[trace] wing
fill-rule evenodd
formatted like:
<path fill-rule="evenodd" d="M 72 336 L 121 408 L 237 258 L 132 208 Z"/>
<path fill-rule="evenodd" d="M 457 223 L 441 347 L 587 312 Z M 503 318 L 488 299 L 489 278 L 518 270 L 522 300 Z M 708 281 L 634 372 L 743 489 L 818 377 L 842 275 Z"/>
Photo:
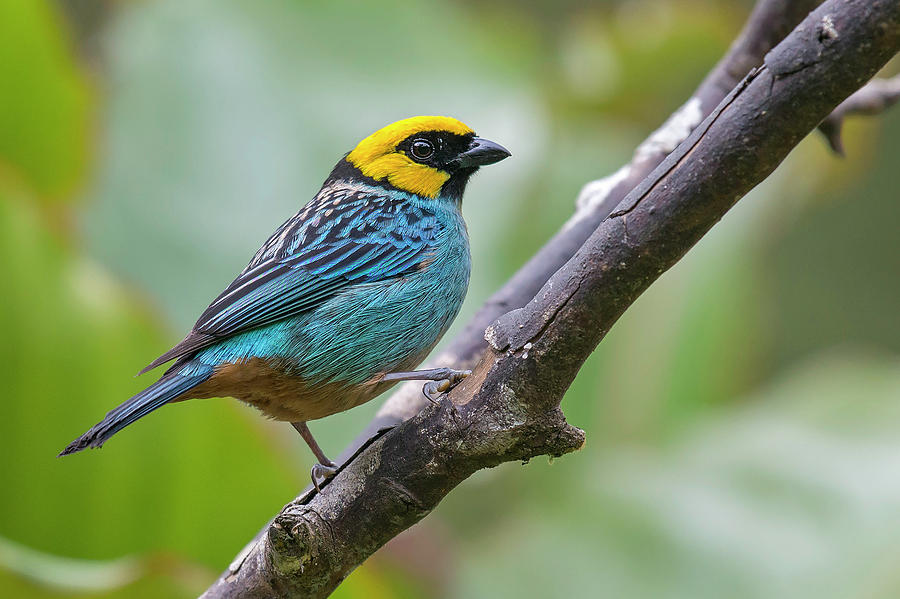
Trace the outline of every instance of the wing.
<path fill-rule="evenodd" d="M 439 227 L 435 215 L 400 198 L 357 191 L 340 190 L 322 193 L 295 216 L 284 223 L 259 250 L 247 267 L 205 310 L 185 339 L 145 368 L 144 372 L 170 360 L 192 353 L 222 338 L 272 323 L 313 309 L 351 285 L 389 279 L 415 272 L 430 255 Z"/>

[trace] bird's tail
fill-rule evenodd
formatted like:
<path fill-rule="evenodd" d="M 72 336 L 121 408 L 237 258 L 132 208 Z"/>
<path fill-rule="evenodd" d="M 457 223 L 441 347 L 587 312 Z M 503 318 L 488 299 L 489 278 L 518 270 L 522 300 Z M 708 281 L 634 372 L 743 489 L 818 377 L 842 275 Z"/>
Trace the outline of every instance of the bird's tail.
<path fill-rule="evenodd" d="M 211 367 L 208 372 L 186 376 L 175 373 L 165 375 L 158 381 L 132 397 L 108 413 L 105 418 L 67 446 L 59 455 L 60 457 L 80 451 L 89 447 L 98 448 L 113 435 L 122 429 L 206 380 L 212 375 Z"/>

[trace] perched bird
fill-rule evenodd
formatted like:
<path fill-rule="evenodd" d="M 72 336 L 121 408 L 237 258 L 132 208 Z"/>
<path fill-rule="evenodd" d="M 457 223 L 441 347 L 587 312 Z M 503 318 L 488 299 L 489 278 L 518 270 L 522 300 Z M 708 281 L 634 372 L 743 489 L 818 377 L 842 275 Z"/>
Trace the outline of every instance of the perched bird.
<path fill-rule="evenodd" d="M 479 137 L 464 123 L 450 117 L 422 116 L 400 120 L 366 137 L 339 161 L 315 197 L 275 231 L 235 280 L 204 311 L 185 339 L 147 366 L 142 373 L 175 359 L 159 380 L 108 413 L 104 419 L 66 447 L 60 456 L 101 445 L 115 433 L 165 404 L 188 399 L 232 396 L 252 405 L 272 419 L 291 422 L 319 460 L 312 473 L 314 483 L 336 471 L 313 438 L 305 422 L 353 408 L 377 396 L 399 380 L 431 380 L 430 391 L 443 391 L 467 373 L 448 369 L 412 371 L 430 352 L 457 314 L 468 288 L 470 261 L 468 236 L 461 212 L 461 199 L 470 176 L 481 166 L 492 164 L 511 155 L 504 147 Z"/>

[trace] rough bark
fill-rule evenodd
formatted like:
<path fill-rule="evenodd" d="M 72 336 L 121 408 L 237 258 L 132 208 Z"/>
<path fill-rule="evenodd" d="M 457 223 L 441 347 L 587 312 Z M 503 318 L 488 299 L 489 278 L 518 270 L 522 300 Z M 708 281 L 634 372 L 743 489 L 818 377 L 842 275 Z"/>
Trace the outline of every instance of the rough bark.
<path fill-rule="evenodd" d="M 583 432 L 567 424 L 558 405 L 582 364 L 618 318 L 648 286 L 687 252 L 743 195 L 772 172 L 796 144 L 900 50 L 900 3 L 895 0 L 829 0 L 813 12 L 726 96 L 680 146 L 620 201 L 608 218 L 601 217 L 577 245 L 568 261 L 561 243 L 535 268 L 550 277 L 519 273 L 520 287 L 501 297 L 502 308 L 489 307 L 488 347 L 460 343 L 459 348 L 479 355 L 474 373 L 437 405 L 429 405 L 399 425 L 368 440 L 319 493 L 308 491 L 290 503 L 206 593 L 207 597 L 325 597 L 378 547 L 428 514 L 448 492 L 478 469 L 545 454 L 556 456 L 578 449 L 584 442 Z M 552 244 L 589 220 L 583 216 L 552 240 Z M 528 303 L 518 301 L 529 289 L 544 284 Z M 613 194 L 616 183 L 600 202 L 587 202 L 595 208 Z"/>

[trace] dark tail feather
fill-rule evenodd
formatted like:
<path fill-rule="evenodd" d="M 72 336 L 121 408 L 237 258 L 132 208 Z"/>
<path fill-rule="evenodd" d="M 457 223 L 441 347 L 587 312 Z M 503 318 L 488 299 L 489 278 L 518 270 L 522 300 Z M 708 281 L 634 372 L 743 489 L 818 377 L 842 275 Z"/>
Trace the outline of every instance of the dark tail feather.
<path fill-rule="evenodd" d="M 211 344 L 214 340 L 213 336 L 195 331 L 191 331 L 184 339 L 175 346 L 156 359 L 138 373 L 138 376 L 163 364 L 174 359 L 179 358 L 196 351 Z"/>
<path fill-rule="evenodd" d="M 98 448 L 114 434 L 209 378 L 212 374 L 212 368 L 208 372 L 191 376 L 184 376 L 176 374 L 166 376 L 109 412 L 103 420 L 71 443 L 60 453 L 59 457 L 80 451 L 89 447 Z"/>

